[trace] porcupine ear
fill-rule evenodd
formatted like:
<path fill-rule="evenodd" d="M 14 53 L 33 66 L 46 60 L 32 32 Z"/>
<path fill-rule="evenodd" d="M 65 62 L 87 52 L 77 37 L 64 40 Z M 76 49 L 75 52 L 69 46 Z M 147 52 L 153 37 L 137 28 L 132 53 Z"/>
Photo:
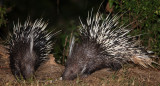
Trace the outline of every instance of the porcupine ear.
<path fill-rule="evenodd" d="M 69 47 L 69 58 L 70 58 L 73 51 L 74 46 L 75 42 L 75 38 L 74 35 L 71 39 L 71 41 Z"/>

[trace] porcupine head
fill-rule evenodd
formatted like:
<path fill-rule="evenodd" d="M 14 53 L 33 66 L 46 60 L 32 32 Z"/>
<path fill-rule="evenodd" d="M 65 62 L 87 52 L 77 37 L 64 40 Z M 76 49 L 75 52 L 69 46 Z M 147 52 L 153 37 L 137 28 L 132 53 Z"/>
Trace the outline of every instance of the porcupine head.
<path fill-rule="evenodd" d="M 53 43 L 52 42 L 50 39 L 52 36 L 53 35 L 44 30 L 46 29 L 47 23 L 43 22 L 42 19 L 38 19 L 40 20 L 37 20 L 33 23 L 28 20 L 22 26 L 18 21 L 18 24 L 14 26 L 13 30 L 13 34 L 10 37 L 10 46 L 9 50 L 10 54 L 10 65 L 12 73 L 16 78 L 17 79 L 28 79 L 33 78 L 34 74 L 34 73 L 41 64 L 42 63 L 47 60 L 47 55 L 49 54 Z"/>
<path fill-rule="evenodd" d="M 81 25 L 81 26 L 79 30 L 80 31 L 80 35 L 79 37 L 80 41 L 79 43 L 75 43 L 75 39 L 73 36 L 71 44 L 70 45 L 69 55 L 67 59 L 64 72 L 62 75 L 62 79 L 65 80 L 72 80 L 76 78 L 77 76 L 84 77 L 96 71 L 97 70 L 104 68 L 110 68 L 113 70 L 117 70 L 121 68 L 123 63 L 130 61 L 136 64 L 138 64 L 144 67 L 152 66 L 151 63 L 154 62 L 149 57 L 145 51 L 139 47 L 136 46 L 136 44 L 135 40 L 130 40 L 134 38 L 133 37 L 127 34 L 132 30 L 128 29 L 125 29 L 128 27 L 123 25 L 118 25 L 118 21 L 120 17 L 116 15 L 112 17 L 109 15 L 104 18 L 102 13 L 101 15 L 98 11 L 97 14 L 93 16 L 92 13 L 88 14 L 87 21 L 84 25 L 80 19 Z"/>

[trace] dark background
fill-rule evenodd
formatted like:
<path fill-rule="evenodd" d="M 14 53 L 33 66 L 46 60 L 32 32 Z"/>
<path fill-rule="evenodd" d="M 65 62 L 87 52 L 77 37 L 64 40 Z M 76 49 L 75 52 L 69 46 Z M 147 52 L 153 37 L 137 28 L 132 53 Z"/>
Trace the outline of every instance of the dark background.
<path fill-rule="evenodd" d="M 136 22 L 132 24 L 131 23 L 131 28 L 134 28 L 134 31 L 131 32 L 131 35 L 136 35 L 143 34 L 142 36 L 138 36 L 138 40 L 140 44 L 146 47 L 146 49 L 152 50 L 156 53 L 154 54 L 160 55 L 160 1 L 158 0 L 0 0 L 0 38 L 2 42 L 1 43 L 7 42 L 6 41 L 8 36 L 8 32 L 11 32 L 13 27 L 13 23 L 14 21 L 15 25 L 19 18 L 19 20 L 23 25 L 23 23 L 29 16 L 32 21 L 36 19 L 43 18 L 44 21 L 48 21 L 49 25 L 48 26 L 48 30 L 52 30 L 55 29 L 55 32 L 59 30 L 63 30 L 56 37 L 55 41 L 54 50 L 51 52 L 53 53 L 55 57 L 57 62 L 60 63 L 64 64 L 65 60 L 67 57 L 69 39 L 72 32 L 74 35 L 78 35 L 78 27 L 80 26 L 79 17 L 85 22 L 85 20 L 87 16 L 89 11 L 94 10 L 93 14 L 94 13 L 100 8 L 100 12 L 106 14 L 110 13 L 113 15 L 119 12 L 119 14 L 124 13 L 125 11 L 125 13 L 122 17 L 120 23 L 124 23 L 128 24 L 132 22 Z"/>

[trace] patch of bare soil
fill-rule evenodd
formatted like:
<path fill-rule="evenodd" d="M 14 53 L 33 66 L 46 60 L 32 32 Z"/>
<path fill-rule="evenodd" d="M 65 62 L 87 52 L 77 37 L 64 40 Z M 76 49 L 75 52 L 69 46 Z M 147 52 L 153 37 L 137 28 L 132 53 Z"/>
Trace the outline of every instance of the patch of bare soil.
<path fill-rule="evenodd" d="M 9 65 L 9 61 L 7 51 L 3 46 L 4 45 L 0 45 L 0 86 L 24 86 L 28 85 L 35 86 L 58 86 L 156 86 L 160 85 L 160 72 L 159 70 L 151 69 L 144 69 L 140 67 L 135 66 L 131 64 L 129 65 L 130 64 L 125 65 L 122 69 L 116 72 L 112 71 L 111 71 L 108 69 L 104 69 L 97 71 L 89 76 L 85 78 L 78 78 L 72 81 L 65 81 L 60 79 L 64 69 L 64 66 L 61 65 L 56 63 L 54 60 L 54 59 L 53 55 L 49 55 L 50 59 L 45 63 L 39 67 L 35 74 L 36 79 L 35 80 L 25 81 L 24 80 L 20 81 L 15 80 L 15 79 L 10 70 Z"/>

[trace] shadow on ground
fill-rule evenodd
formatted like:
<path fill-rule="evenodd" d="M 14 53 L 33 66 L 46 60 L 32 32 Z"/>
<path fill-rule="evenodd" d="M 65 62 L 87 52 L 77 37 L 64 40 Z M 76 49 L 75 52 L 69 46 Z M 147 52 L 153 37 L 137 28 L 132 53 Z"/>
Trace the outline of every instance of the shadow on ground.
<path fill-rule="evenodd" d="M 37 86 L 41 85 L 46 86 L 46 85 L 57 86 L 132 86 L 130 85 L 135 86 L 156 86 L 160 85 L 160 72 L 159 70 L 151 69 L 144 69 L 140 67 L 138 67 L 132 64 L 128 64 L 123 67 L 124 68 L 119 71 L 115 72 L 108 69 L 103 69 L 99 71 L 97 71 L 89 76 L 85 78 L 78 78 L 72 81 L 66 81 L 60 80 L 61 75 L 63 72 L 64 68 L 65 67 L 61 65 L 56 63 L 54 60 L 54 59 L 53 55 L 49 55 L 49 59 L 50 58 L 47 62 L 40 66 L 40 67 L 36 72 L 36 78 L 35 80 L 25 81 L 17 81 L 11 73 L 9 66 L 9 61 L 7 51 L 2 44 L 1 46 L 0 44 L 0 86 L 18 86 L 25 85 Z"/>

